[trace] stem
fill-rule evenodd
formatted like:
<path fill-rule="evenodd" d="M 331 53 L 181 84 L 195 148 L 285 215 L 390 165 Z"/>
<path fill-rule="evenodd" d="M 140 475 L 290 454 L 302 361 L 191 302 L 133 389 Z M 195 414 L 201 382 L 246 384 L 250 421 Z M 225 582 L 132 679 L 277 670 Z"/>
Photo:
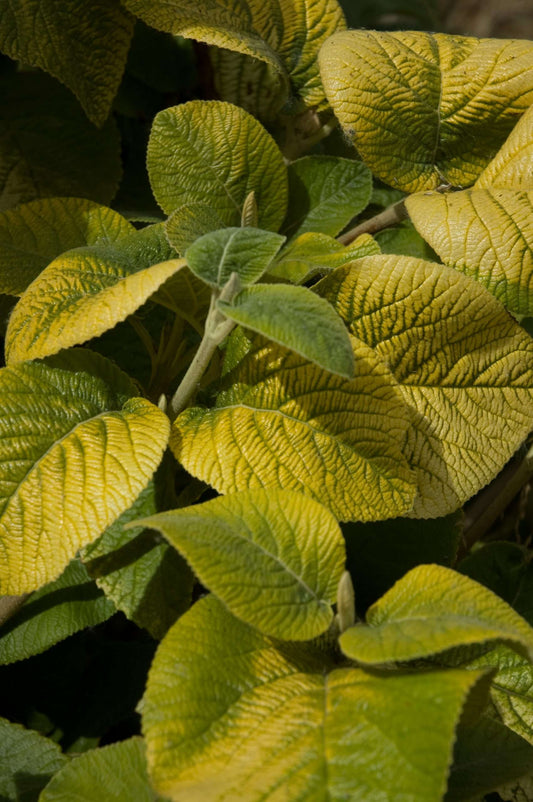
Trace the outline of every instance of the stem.
<path fill-rule="evenodd" d="M 0 596 L 0 625 L 1 626 L 12 616 L 17 612 L 31 594 L 27 593 L 19 596 L 12 595 Z"/>
<path fill-rule="evenodd" d="M 404 201 L 402 200 L 384 209 L 385 210 L 371 218 L 362 222 L 341 236 L 337 237 L 338 241 L 345 246 L 349 244 L 362 234 L 366 233 L 373 234 L 383 229 L 407 219 L 408 215 Z"/>

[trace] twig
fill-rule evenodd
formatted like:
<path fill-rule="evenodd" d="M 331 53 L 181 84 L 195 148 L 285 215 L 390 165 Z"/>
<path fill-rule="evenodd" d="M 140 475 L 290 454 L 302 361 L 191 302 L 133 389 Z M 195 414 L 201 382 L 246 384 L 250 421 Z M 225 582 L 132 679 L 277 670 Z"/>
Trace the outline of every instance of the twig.
<path fill-rule="evenodd" d="M 360 235 L 366 233 L 372 234 L 407 219 L 408 215 L 404 201 L 402 200 L 388 207 L 382 212 L 369 219 L 362 222 L 344 234 L 336 238 L 342 245 L 348 245 L 356 239 Z"/>

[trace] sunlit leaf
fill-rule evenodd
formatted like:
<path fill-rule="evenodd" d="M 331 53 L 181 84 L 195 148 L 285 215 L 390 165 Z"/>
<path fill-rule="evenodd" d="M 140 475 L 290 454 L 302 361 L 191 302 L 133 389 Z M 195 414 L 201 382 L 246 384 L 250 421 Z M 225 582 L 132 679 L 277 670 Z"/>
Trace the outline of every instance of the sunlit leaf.
<path fill-rule="evenodd" d="M 53 775 L 69 762 L 57 744 L 33 731 L 0 717 L 0 798 L 6 802 L 29 802 L 36 799 L 39 792 Z"/>
<path fill-rule="evenodd" d="M 481 189 L 513 189 L 525 191 L 533 189 L 533 106 L 521 117 L 493 159 L 477 179 L 475 187 Z"/>
<path fill-rule="evenodd" d="M 403 451 L 417 471 L 419 491 L 413 510 L 416 517 L 433 517 L 445 515 L 457 509 L 498 473 L 530 431 L 533 417 L 533 340 L 508 314 L 502 305 L 475 281 L 450 268 L 411 257 L 383 255 L 363 258 L 330 274 L 315 288 L 335 306 L 354 335 L 372 346 L 389 367 L 413 416 Z"/>
<path fill-rule="evenodd" d="M 519 117 L 533 102 L 533 42 L 519 40 L 477 39 L 469 37 L 411 31 L 385 32 L 360 30 L 337 33 L 326 42 L 319 53 L 320 69 L 327 97 L 344 129 L 373 173 L 391 186 L 410 192 L 436 188 L 443 183 L 467 187 L 475 181 L 505 140 Z"/>
<path fill-rule="evenodd" d="M 184 255 L 188 247 L 200 237 L 209 232 L 224 228 L 224 222 L 215 210 L 206 204 L 196 203 L 190 203 L 174 210 L 169 217 L 165 225 L 165 231 L 170 243 L 180 255 Z"/>
<path fill-rule="evenodd" d="M 298 236 L 283 248 L 278 259 L 268 271 L 270 275 L 295 283 L 302 283 L 318 273 L 325 274 L 339 266 L 356 259 L 373 254 L 380 253 L 380 248 L 376 241 L 368 234 L 361 235 L 349 245 L 345 247 L 335 239 L 329 235 L 312 232 L 308 232 Z"/>

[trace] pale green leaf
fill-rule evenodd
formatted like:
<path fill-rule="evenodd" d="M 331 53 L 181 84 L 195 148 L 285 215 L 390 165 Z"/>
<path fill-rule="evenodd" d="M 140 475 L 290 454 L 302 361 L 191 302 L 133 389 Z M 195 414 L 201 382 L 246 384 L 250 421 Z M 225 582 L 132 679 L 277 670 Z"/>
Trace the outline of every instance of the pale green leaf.
<path fill-rule="evenodd" d="M 174 210 L 167 220 L 165 227 L 166 234 L 169 241 L 178 254 L 183 255 L 189 246 L 204 234 L 224 228 L 224 222 L 215 210 L 206 204 L 196 203 L 190 203 Z"/>
<path fill-rule="evenodd" d="M 0 665 L 9 664 L 43 652 L 51 646 L 83 628 L 96 625 L 108 619 L 116 610 L 115 605 L 105 597 L 92 581 L 85 568 L 78 560 L 73 560 L 60 577 L 34 593 L 0 629 Z"/>
<path fill-rule="evenodd" d="M 0 370 L 0 394 L 2 406 L 0 441 L 0 593 L 17 595 L 34 590 L 55 579 L 80 548 L 94 540 L 121 514 L 131 506 L 158 466 L 167 442 L 169 425 L 167 416 L 145 399 L 135 397 L 135 389 L 129 379 L 103 357 L 79 350 L 43 363 L 25 363 Z"/>
<path fill-rule="evenodd" d="M 253 284 L 261 278 L 285 241 L 285 237 L 273 232 L 247 226 L 239 228 L 231 227 L 208 233 L 197 239 L 185 252 L 186 263 L 194 274 L 213 287 L 222 288 L 229 280 L 233 272 L 238 275 L 241 286 Z"/>
<path fill-rule="evenodd" d="M 380 248 L 376 241 L 368 234 L 361 235 L 349 245 L 345 247 L 335 239 L 329 235 L 312 232 L 308 232 L 298 236 L 283 248 L 277 261 L 268 271 L 270 275 L 295 283 L 302 283 L 318 273 L 327 273 L 339 266 L 356 259 L 373 254 L 380 253 Z"/>
<path fill-rule="evenodd" d="M 236 798 L 249 802 L 273 798 L 282 802 L 344 802 L 368 802 L 372 799 L 435 802 L 444 794 L 456 723 L 467 695 L 480 677 L 480 672 L 454 670 L 413 674 L 370 674 L 355 668 L 334 669 L 329 660 L 293 647 L 277 648 L 264 636 L 232 617 L 213 596 L 199 602 L 172 628 L 160 646 L 151 668 L 143 704 L 143 729 L 146 737 L 148 766 L 156 789 L 176 802 L 217 802 Z"/>
<path fill-rule="evenodd" d="M 161 111 L 154 120 L 148 146 L 147 165 L 154 196 L 167 215 L 182 206 L 198 203 L 212 207 L 227 226 L 240 225 L 243 205 L 250 192 L 254 191 L 258 209 L 258 226 L 276 232 L 284 219 L 287 206 L 287 173 L 281 152 L 273 139 L 258 121 L 242 109 L 220 101 L 192 101 Z"/>
<path fill-rule="evenodd" d="M 321 74 L 328 99 L 347 134 L 372 172 L 391 186 L 410 192 L 436 188 L 443 183 L 467 187 L 475 181 L 505 140 L 519 117 L 533 102 L 533 42 L 518 40 L 479 39 L 413 31 L 387 32 L 369 31 L 349 31 L 336 34 L 322 47 L 319 58 Z"/>
<path fill-rule="evenodd" d="M 122 77 L 133 31 L 133 20 L 124 10 L 118 0 L 70 0 L 66 3 L 56 0 L 11 0 L 1 9 L 0 50 L 12 58 L 43 69 L 68 86 L 78 98 L 89 118 L 97 125 L 101 125 L 107 117 Z"/>
<path fill-rule="evenodd" d="M 30 285 L 21 297 L 11 316 L 6 337 L 6 360 L 11 364 L 25 360 L 45 357 L 98 336 L 111 328 L 134 312 L 171 276 L 185 266 L 184 259 L 172 259 L 173 253 L 164 236 L 162 223 L 138 231 L 114 243 L 81 247 L 63 254 L 48 265 Z"/>
<path fill-rule="evenodd" d="M 120 137 L 114 120 L 110 117 L 100 129 L 89 121 L 76 100 L 67 89 L 45 74 L 32 72 L 16 74 L 0 86 L 3 96 L 0 112 L 0 209 L 7 209 L 21 203 L 44 197 L 62 196 L 87 198 L 108 205 L 116 193 L 122 171 L 120 157 Z"/>
<path fill-rule="evenodd" d="M 372 188 L 372 176 L 369 169 L 362 162 L 334 156 L 320 156 L 316 155 L 301 158 L 291 163 L 288 168 L 289 192 L 289 210 L 281 231 L 288 236 L 293 237 L 310 231 L 324 233 L 334 237 L 357 215 L 366 207 L 370 199 Z"/>
<path fill-rule="evenodd" d="M 521 117 L 493 159 L 477 179 L 475 187 L 481 189 L 513 189 L 525 191 L 533 189 L 533 105 Z"/>
<path fill-rule="evenodd" d="M 4 802 L 34 802 L 40 791 L 54 774 L 68 763 L 68 759 L 57 744 L 33 731 L 0 717 L 0 799 Z"/>
<path fill-rule="evenodd" d="M 446 194 L 438 193 L 423 193 L 412 195 L 405 201 L 408 212 L 416 228 L 436 252 L 444 263 L 474 278 L 485 287 L 514 314 L 533 315 L 533 190 L 528 192 L 514 189 L 476 189 Z"/>
<path fill-rule="evenodd" d="M 530 431 L 533 417 L 533 340 L 508 314 L 502 305 L 475 281 L 448 267 L 412 257 L 381 255 L 361 259 L 330 274 L 315 289 L 333 304 L 354 335 L 367 343 L 388 366 L 397 381 L 405 402 L 411 408 L 413 425 L 408 434 L 404 452 L 417 472 L 419 491 L 413 510 L 415 517 L 435 517 L 445 515 L 457 509 L 499 472 Z"/>
<path fill-rule="evenodd" d="M 167 544 L 142 526 L 126 527 L 129 522 L 141 517 L 153 515 L 158 511 L 157 483 L 151 481 L 128 510 L 117 519 L 96 542 L 85 547 L 80 554 L 91 577 L 95 579 L 97 584 L 126 616 L 145 629 L 156 639 L 161 639 L 170 626 L 191 605 L 193 577 L 183 559 Z"/>
<path fill-rule="evenodd" d="M 83 245 L 110 244 L 135 231 L 134 227 L 115 211 L 88 200 L 76 198 L 53 198 L 34 201 L 0 214 L 0 292 L 20 295 L 48 264 L 63 252 Z"/>
<path fill-rule="evenodd" d="M 119 802 L 156 802 L 162 799 L 152 790 L 147 773 L 144 741 L 140 738 L 135 737 L 104 747 L 90 750 L 73 759 L 56 774 L 39 796 L 39 802 L 96 802 L 96 800 Z"/>
<path fill-rule="evenodd" d="M 355 377 L 351 380 L 343 379 L 319 368 L 296 354 L 256 336 L 249 339 L 239 330 L 231 339 L 226 352 L 226 388 L 219 395 L 214 409 L 188 408 L 175 420 L 171 437 L 171 446 L 176 456 L 188 471 L 223 493 L 259 487 L 278 487 L 300 491 L 326 505 L 341 519 L 373 520 L 402 514 L 410 510 L 415 490 L 413 477 L 401 450 L 411 418 L 386 367 L 369 348 L 354 339 Z"/>
<path fill-rule="evenodd" d="M 482 585 L 444 566 L 422 565 L 411 570 L 366 612 L 367 625 L 358 625 L 341 634 L 340 645 L 345 654 L 363 664 L 378 664 L 427 657 L 458 646 L 502 640 L 528 652 L 533 660 L 533 628 L 506 603 Z"/>
<path fill-rule="evenodd" d="M 343 321 L 329 303 L 306 287 L 278 284 L 263 284 L 240 291 L 231 302 L 217 301 L 217 308 L 232 320 L 266 337 L 276 343 L 291 349 L 301 356 L 326 370 L 349 379 L 354 376 L 354 356 L 349 334 Z"/>
<path fill-rule="evenodd" d="M 203 585 L 216 594 L 234 615 L 268 635 L 287 640 L 307 640 L 316 637 L 327 629 L 333 618 L 332 608 L 345 561 L 344 541 L 337 521 L 327 509 L 318 503 L 291 491 L 273 489 L 246 491 L 217 498 L 203 504 L 161 513 L 142 520 L 142 524 L 159 530 L 184 555 Z"/>

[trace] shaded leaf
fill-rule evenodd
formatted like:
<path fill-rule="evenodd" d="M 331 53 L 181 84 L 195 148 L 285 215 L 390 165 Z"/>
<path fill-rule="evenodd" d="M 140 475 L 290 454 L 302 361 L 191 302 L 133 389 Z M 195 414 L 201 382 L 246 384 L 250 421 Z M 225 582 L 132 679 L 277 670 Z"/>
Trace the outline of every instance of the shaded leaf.
<path fill-rule="evenodd" d="M 213 81 L 217 95 L 221 99 L 241 107 L 251 114 L 265 123 L 273 123 L 287 103 L 288 91 L 287 74 L 269 61 L 265 61 L 230 50 L 211 46 L 209 50 L 213 73 Z"/>
<path fill-rule="evenodd" d="M 505 140 L 519 117 L 533 102 L 533 41 L 484 39 L 409 31 L 387 33 L 375 31 L 348 31 L 335 34 L 322 47 L 319 58 L 321 74 L 328 99 L 348 136 L 352 139 L 360 155 L 375 175 L 392 186 L 410 192 L 436 188 L 443 183 L 466 187 L 475 181 Z"/>
<path fill-rule="evenodd" d="M 152 300 L 173 311 L 193 326 L 199 333 L 203 333 L 203 325 L 208 312 L 211 300 L 211 287 L 199 279 L 185 266 L 166 280 L 152 296 Z"/>
<path fill-rule="evenodd" d="M 375 240 L 379 247 L 381 252 L 391 254 L 401 254 L 430 260 L 434 259 L 435 254 L 426 242 L 409 221 L 406 221 L 400 225 L 385 229 L 375 234 Z"/>
<path fill-rule="evenodd" d="M 497 153 L 477 179 L 475 187 L 481 189 L 512 189 L 525 191 L 533 189 L 533 108 L 529 108 L 521 117 Z"/>
<path fill-rule="evenodd" d="M 209 232 L 224 228 L 224 222 L 217 212 L 208 205 L 199 203 L 189 203 L 188 205 L 180 206 L 171 213 L 165 225 L 166 236 L 174 249 L 181 255 L 200 237 Z"/>
<path fill-rule="evenodd" d="M 327 273 L 339 266 L 358 258 L 373 254 L 380 253 L 380 248 L 376 241 L 368 234 L 361 235 L 349 245 L 345 247 L 331 236 L 313 232 L 308 232 L 298 236 L 283 248 L 277 261 L 268 271 L 270 275 L 295 283 L 302 283 L 318 273 Z"/>
<path fill-rule="evenodd" d="M 68 759 L 57 744 L 33 731 L 0 717 L 0 798 L 6 802 L 34 802 L 41 789 L 46 785 L 52 775 L 68 763 Z"/>

